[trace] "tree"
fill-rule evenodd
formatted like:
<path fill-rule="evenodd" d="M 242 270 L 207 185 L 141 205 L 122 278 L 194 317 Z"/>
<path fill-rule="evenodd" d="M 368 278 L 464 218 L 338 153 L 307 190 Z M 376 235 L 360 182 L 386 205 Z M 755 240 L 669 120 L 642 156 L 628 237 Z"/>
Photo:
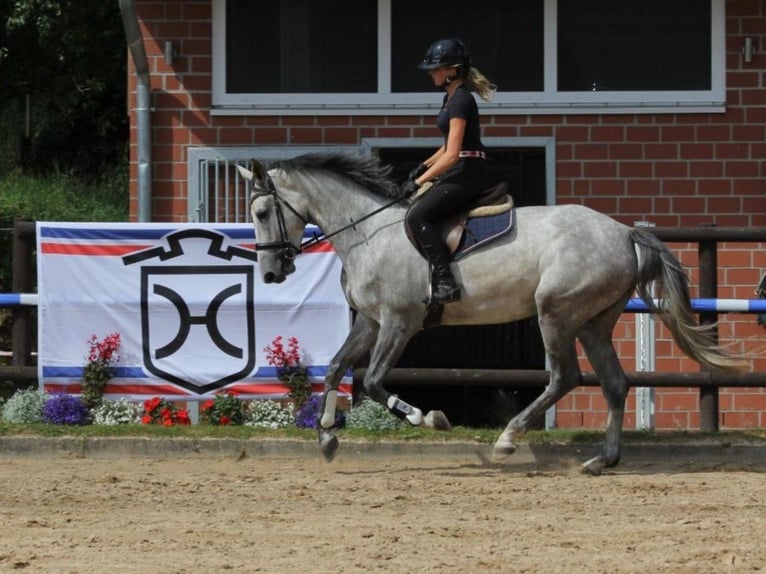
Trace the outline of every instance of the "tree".
<path fill-rule="evenodd" d="M 0 132 L 20 136 L 24 142 L 21 158 L 26 166 L 45 171 L 54 167 L 77 173 L 85 174 L 123 158 L 128 130 L 128 119 L 126 113 L 126 45 L 118 3 L 112 0 L 0 0 L 0 22 L 6 22 L 0 30 Z M 30 104 L 29 131 L 26 135 L 27 100 Z M 0 148 L 0 161 L 4 152 Z"/>

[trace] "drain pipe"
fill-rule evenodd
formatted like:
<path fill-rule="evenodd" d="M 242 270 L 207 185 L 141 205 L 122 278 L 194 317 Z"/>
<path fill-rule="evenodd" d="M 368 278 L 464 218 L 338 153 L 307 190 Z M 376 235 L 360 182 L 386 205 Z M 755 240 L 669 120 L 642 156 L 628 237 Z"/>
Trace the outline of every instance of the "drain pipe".
<path fill-rule="evenodd" d="M 137 174 L 138 192 L 137 204 L 138 208 L 137 218 L 138 222 L 150 222 L 151 216 L 151 90 L 148 59 L 146 53 L 133 0 L 119 0 L 120 8 L 128 46 L 135 65 L 137 78 L 136 116 L 137 128 L 137 150 L 138 170 Z"/>

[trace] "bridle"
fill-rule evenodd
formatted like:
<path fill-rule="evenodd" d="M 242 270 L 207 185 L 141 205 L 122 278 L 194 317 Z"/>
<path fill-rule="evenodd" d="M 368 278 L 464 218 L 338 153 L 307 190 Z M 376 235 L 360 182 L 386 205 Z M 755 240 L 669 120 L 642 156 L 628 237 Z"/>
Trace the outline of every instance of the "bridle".
<path fill-rule="evenodd" d="M 278 241 L 260 243 L 256 242 L 255 247 L 256 252 L 260 250 L 280 250 L 279 257 L 285 263 L 292 262 L 302 251 L 305 247 L 304 243 L 298 247 L 288 240 L 287 229 L 283 209 L 283 205 L 299 218 L 306 225 L 309 223 L 291 204 L 277 194 L 276 188 L 270 175 L 266 173 L 263 179 L 266 184 L 267 189 L 264 191 L 252 191 L 249 202 L 249 210 L 252 210 L 252 204 L 258 197 L 271 196 L 274 198 L 276 214 L 280 237 Z"/>
<path fill-rule="evenodd" d="M 316 233 L 310 238 L 304 241 L 298 246 L 289 241 L 284 214 L 283 206 L 291 211 L 305 225 L 311 223 L 304 217 L 286 200 L 279 195 L 270 174 L 264 173 L 263 180 L 266 184 L 266 191 L 252 191 L 249 202 L 249 209 L 253 208 L 252 204 L 258 197 L 272 196 L 274 200 L 278 226 L 280 236 L 278 241 L 260 243 L 256 242 L 255 247 L 256 252 L 260 250 L 281 250 L 279 256 L 283 264 L 291 262 L 307 248 L 336 235 L 350 228 L 354 228 L 359 223 L 402 201 L 404 197 L 394 199 L 360 218 L 330 233 Z"/>

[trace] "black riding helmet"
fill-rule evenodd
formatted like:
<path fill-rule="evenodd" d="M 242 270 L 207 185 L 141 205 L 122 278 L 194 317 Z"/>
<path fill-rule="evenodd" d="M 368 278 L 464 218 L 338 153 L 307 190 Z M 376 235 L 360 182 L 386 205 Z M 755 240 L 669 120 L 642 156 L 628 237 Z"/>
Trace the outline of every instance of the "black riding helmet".
<path fill-rule="evenodd" d="M 433 43 L 428 49 L 424 58 L 418 66 L 419 70 L 431 70 L 442 67 L 448 67 L 457 66 L 457 74 L 462 77 L 467 74 L 471 64 L 470 57 L 462 41 L 458 39 L 442 39 Z"/>

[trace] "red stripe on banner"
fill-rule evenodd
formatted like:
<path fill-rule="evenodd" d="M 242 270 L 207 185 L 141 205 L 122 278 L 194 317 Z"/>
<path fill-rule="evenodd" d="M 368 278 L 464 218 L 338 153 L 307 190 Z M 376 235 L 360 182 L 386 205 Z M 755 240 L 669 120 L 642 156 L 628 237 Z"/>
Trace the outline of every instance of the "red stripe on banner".
<path fill-rule="evenodd" d="M 189 397 L 194 395 L 172 385 L 156 384 L 107 384 L 103 393 L 114 395 L 144 395 L 149 397 L 158 396 L 170 396 Z M 228 386 L 224 390 L 230 390 L 238 394 L 253 395 L 286 395 L 290 392 L 286 385 L 275 383 L 239 383 Z M 56 383 L 44 382 L 43 388 L 45 392 L 52 393 L 80 394 L 82 390 L 82 383 Z M 352 383 L 341 383 L 339 387 L 339 392 L 348 394 L 352 393 Z M 313 383 L 312 388 L 312 393 L 321 393 L 324 389 L 324 383 Z"/>
<path fill-rule="evenodd" d="M 48 243 L 41 243 L 41 250 L 43 254 L 89 255 L 116 256 L 120 256 L 152 247 L 152 245 L 95 245 Z"/>
<path fill-rule="evenodd" d="M 304 251 L 308 253 L 329 252 L 335 252 L 333 245 L 328 241 L 326 240 L 311 246 Z"/>
<path fill-rule="evenodd" d="M 306 248 L 304 252 L 307 253 L 322 253 L 333 252 L 335 251 L 333 246 L 328 240 L 324 240 L 318 243 Z M 238 246 L 244 248 L 252 250 L 256 250 L 256 243 L 239 243 Z"/>
<path fill-rule="evenodd" d="M 240 383 L 226 388 L 238 393 L 250 395 L 277 394 L 282 394 L 286 395 L 290 391 L 286 386 L 281 384 L 261 383 Z M 352 383 L 341 383 L 338 390 L 342 393 L 351 394 L 352 390 Z M 324 383 L 316 383 L 312 385 L 312 393 L 321 393 L 324 389 Z"/>

